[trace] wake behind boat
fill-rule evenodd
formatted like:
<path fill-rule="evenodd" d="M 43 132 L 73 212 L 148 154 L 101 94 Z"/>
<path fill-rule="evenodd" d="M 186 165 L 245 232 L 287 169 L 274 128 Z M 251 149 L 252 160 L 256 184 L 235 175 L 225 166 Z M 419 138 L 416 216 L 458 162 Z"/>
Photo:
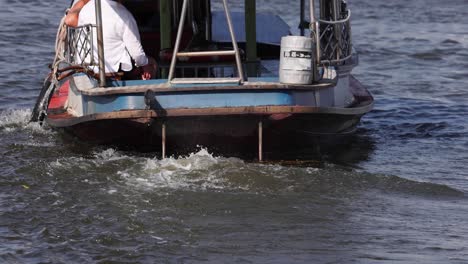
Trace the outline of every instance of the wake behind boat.
<path fill-rule="evenodd" d="M 224 153 L 258 152 L 258 159 L 263 160 L 263 152 L 279 146 L 292 149 L 317 144 L 317 136 L 346 134 L 354 131 L 362 116 L 372 109 L 373 97 L 350 73 L 359 61 L 351 43 L 350 12 L 343 0 L 321 0 L 317 9 L 321 11 L 318 19 L 315 15 L 316 9 L 314 0 L 310 1 L 310 21 L 305 20 L 306 5 L 302 0 L 299 7 L 301 36 L 291 36 L 287 24 L 275 15 L 256 13 L 255 1 L 245 1 L 245 12 L 230 13 L 226 0 L 223 1 L 224 12 L 213 11 L 209 0 L 149 1 L 127 1 L 126 6 L 137 20 L 145 52 L 158 59 L 159 78 L 148 80 L 122 80 L 119 74 L 105 72 L 102 38 L 102 23 L 98 18 L 96 24 L 73 28 L 61 25 L 57 40 L 57 54 L 50 73 L 33 112 L 32 121 L 43 121 L 53 128 L 64 129 L 81 139 L 93 143 L 118 145 L 157 150 L 161 150 L 162 155 L 191 151 L 197 146 L 205 146 L 214 151 Z M 101 14 L 100 0 L 96 0 L 96 14 Z M 93 58 L 94 53 L 101 54 L 96 62 Z M 101 45 L 92 45 L 95 37 Z M 97 75 L 93 68 L 99 68 Z"/>

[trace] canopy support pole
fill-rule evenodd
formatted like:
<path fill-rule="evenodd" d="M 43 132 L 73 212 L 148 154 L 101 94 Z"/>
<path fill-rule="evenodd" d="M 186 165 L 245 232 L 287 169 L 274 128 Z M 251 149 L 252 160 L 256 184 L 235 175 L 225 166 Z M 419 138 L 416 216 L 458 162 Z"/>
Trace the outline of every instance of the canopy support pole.
<path fill-rule="evenodd" d="M 103 28 L 101 6 L 101 0 L 95 0 L 95 5 L 96 25 L 97 31 L 98 57 L 99 69 L 99 86 L 101 87 L 106 87 L 105 66 L 104 56 L 103 37 Z"/>
<path fill-rule="evenodd" d="M 300 0 L 300 21 L 299 25 L 301 37 L 305 35 L 304 22 L 305 24 L 305 0 Z"/>
<path fill-rule="evenodd" d="M 310 22 L 309 26 L 310 32 L 310 37 L 313 41 L 315 45 L 316 53 L 314 57 L 312 67 L 313 81 L 316 82 L 319 80 L 318 65 L 320 61 L 321 52 L 320 51 L 320 39 L 319 24 L 317 20 L 316 21 L 315 10 L 315 0 L 310 0 Z"/>
<path fill-rule="evenodd" d="M 315 13 L 315 0 L 310 0 L 310 21 L 311 25 L 316 22 Z"/>
<path fill-rule="evenodd" d="M 256 27 L 256 0 L 245 0 L 245 22 L 246 42 L 247 64 L 247 76 L 252 76 L 256 77 L 258 73 L 257 60 L 257 50 Z"/>
<path fill-rule="evenodd" d="M 171 13 L 170 4 L 171 0 L 160 0 L 159 2 L 160 18 L 160 49 L 162 50 L 171 48 Z M 167 69 L 162 69 L 161 76 L 163 78 L 164 78 L 168 75 Z M 173 15 L 176 16 L 176 14 Z"/>

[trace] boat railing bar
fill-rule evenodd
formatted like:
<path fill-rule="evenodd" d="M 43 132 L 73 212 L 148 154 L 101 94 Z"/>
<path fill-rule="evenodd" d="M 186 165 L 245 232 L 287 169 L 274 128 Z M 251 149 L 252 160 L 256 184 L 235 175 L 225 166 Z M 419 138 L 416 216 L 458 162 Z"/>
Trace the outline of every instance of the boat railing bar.
<path fill-rule="evenodd" d="M 219 56 L 234 55 L 237 53 L 233 50 L 230 50 L 226 51 L 209 51 L 191 52 L 179 52 L 177 53 L 177 57 L 193 57 L 212 56 Z"/>
<path fill-rule="evenodd" d="M 350 25 L 351 11 L 347 9 L 347 16 L 343 19 L 332 21 L 318 19 L 316 23 L 317 37 L 318 37 L 317 44 L 319 53 L 317 57 L 319 64 L 332 65 L 332 66 L 341 65 L 352 57 L 352 50 L 351 27 Z"/>
<path fill-rule="evenodd" d="M 323 24 L 330 24 L 334 25 L 337 24 L 341 24 L 345 23 L 349 21 L 351 17 L 351 10 L 347 10 L 347 17 L 343 19 L 334 21 L 318 19 L 317 18 L 318 22 L 319 22 Z"/>
<path fill-rule="evenodd" d="M 172 84 L 180 84 L 193 85 L 194 83 L 199 84 L 240 84 L 241 79 L 237 78 L 201 78 L 198 77 L 194 78 L 174 78 L 171 83 Z"/>
<path fill-rule="evenodd" d="M 67 27 L 68 45 L 66 45 L 66 50 L 65 50 L 67 62 L 73 65 L 92 66 L 98 66 L 98 63 L 94 60 L 93 30 L 97 26 L 89 24 L 90 25 L 86 25 L 78 27 Z"/>

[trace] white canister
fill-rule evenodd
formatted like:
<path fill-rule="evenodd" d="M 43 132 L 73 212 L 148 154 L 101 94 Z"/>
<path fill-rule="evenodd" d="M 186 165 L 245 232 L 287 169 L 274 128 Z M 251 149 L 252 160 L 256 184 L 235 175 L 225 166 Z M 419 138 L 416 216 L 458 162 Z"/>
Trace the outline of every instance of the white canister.
<path fill-rule="evenodd" d="M 280 60 L 279 79 L 280 83 L 291 84 L 311 84 L 314 78 L 313 71 L 313 64 L 315 60 L 315 56 L 314 52 L 315 46 L 312 38 L 301 36 L 286 36 L 281 38 L 281 49 Z"/>

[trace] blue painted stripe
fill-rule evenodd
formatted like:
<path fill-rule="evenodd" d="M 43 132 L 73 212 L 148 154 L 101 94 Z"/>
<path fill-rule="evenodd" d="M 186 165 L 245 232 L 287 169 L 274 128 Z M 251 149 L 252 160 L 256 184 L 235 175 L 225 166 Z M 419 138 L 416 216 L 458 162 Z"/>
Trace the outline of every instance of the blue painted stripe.
<path fill-rule="evenodd" d="M 251 82 L 260 82 L 275 83 L 279 83 L 279 77 L 249 77 L 248 81 Z"/>
<path fill-rule="evenodd" d="M 288 91 L 273 91 L 271 92 L 243 92 L 237 93 L 229 92 L 203 93 L 177 94 L 173 93 L 163 94 L 159 94 L 155 96 L 155 100 L 160 107 L 164 109 L 185 108 L 204 108 L 227 107 L 257 106 L 288 105 L 295 105 L 294 96 Z M 100 113 L 124 110 L 131 110 L 146 109 L 146 105 L 144 101 L 144 96 L 140 94 L 127 94 L 123 95 L 95 96 L 86 96 L 83 98 L 86 103 L 86 114 Z"/>

